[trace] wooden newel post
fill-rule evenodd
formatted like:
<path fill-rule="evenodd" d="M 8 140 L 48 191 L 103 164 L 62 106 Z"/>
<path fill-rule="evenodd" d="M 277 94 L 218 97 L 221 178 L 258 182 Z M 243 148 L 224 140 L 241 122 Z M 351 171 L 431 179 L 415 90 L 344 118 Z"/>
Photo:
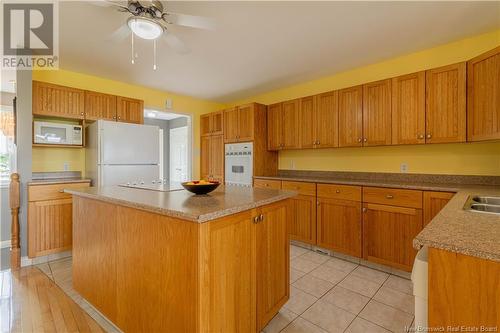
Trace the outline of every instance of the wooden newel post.
<path fill-rule="evenodd" d="M 12 218 L 11 223 L 11 268 L 16 269 L 20 267 L 20 233 L 19 218 L 20 196 L 20 189 L 19 174 L 13 173 L 10 178 L 11 180 L 9 190 L 9 200 Z"/>

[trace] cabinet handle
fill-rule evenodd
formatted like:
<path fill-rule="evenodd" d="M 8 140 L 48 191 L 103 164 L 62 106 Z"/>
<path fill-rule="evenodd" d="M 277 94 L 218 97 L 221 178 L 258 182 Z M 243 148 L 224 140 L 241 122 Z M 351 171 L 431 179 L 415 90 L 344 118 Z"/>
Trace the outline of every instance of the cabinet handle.
<path fill-rule="evenodd" d="M 317 206 L 320 206 L 320 202 L 321 201 L 317 200 Z"/>
<path fill-rule="evenodd" d="M 366 213 L 367 212 L 367 208 L 363 207 L 362 210 L 362 212 Z"/>
<path fill-rule="evenodd" d="M 340 194 L 340 189 L 339 191 L 338 189 L 334 192 L 338 194 L 339 192 Z"/>
<path fill-rule="evenodd" d="M 59 193 L 64 193 L 64 189 L 60 189 L 62 190 L 59 190 Z"/>
<path fill-rule="evenodd" d="M 82 117 L 84 114 L 82 111 L 81 113 Z"/>
<path fill-rule="evenodd" d="M 432 137 L 432 135 L 431 134 L 427 134 L 427 139 L 431 139 Z"/>
<path fill-rule="evenodd" d="M 253 223 L 256 224 L 259 222 L 259 216 L 255 216 L 253 219 Z"/>
<path fill-rule="evenodd" d="M 424 139 L 424 135 L 423 134 L 419 134 L 421 135 L 418 135 L 417 139 Z"/>
<path fill-rule="evenodd" d="M 362 138 L 358 138 L 358 143 L 361 143 L 362 142 Z"/>
<path fill-rule="evenodd" d="M 393 195 L 389 194 L 387 194 L 386 197 L 388 199 L 392 199 L 395 197 Z"/>
<path fill-rule="evenodd" d="M 262 214 L 260 214 L 259 218 L 259 222 L 262 222 L 264 219 L 264 215 Z"/>
<path fill-rule="evenodd" d="M 318 145 L 320 145 L 320 141 L 318 139 L 317 144 Z"/>
<path fill-rule="evenodd" d="M 363 142 L 367 142 L 367 138 L 365 138 L 364 137 Z"/>
<path fill-rule="evenodd" d="M 267 187 L 270 185 L 267 183 L 264 185 Z"/>

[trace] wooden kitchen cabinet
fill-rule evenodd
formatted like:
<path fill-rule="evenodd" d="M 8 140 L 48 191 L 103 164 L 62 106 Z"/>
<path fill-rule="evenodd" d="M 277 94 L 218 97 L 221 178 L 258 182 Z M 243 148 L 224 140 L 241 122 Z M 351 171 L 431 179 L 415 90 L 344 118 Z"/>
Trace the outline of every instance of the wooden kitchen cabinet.
<path fill-rule="evenodd" d="M 391 129 L 391 79 L 384 80 L 370 83 L 363 85 L 363 138 L 363 146 L 369 146 L 390 145 L 392 140 Z"/>
<path fill-rule="evenodd" d="M 392 79 L 392 145 L 411 144 L 425 144 L 425 71 L 420 72 L 399 76 Z"/>
<path fill-rule="evenodd" d="M 281 149 L 282 141 L 282 127 L 283 125 L 281 121 L 282 115 L 282 103 L 277 103 L 268 106 L 267 118 L 268 128 L 267 138 L 268 142 L 268 150 L 277 150 Z"/>
<path fill-rule="evenodd" d="M 466 141 L 466 64 L 464 62 L 433 69 L 426 71 L 426 143 L 439 143 L 462 142 Z"/>
<path fill-rule="evenodd" d="M 201 152 L 200 161 L 201 161 L 200 170 L 201 178 L 207 180 L 217 180 L 223 183 L 224 177 L 224 139 L 223 135 L 216 135 L 212 136 L 205 136 L 201 137 Z"/>
<path fill-rule="evenodd" d="M 282 181 L 282 190 L 288 190 L 295 191 L 299 194 L 292 199 L 291 217 L 288 219 L 289 223 L 289 233 L 291 239 L 307 243 L 312 245 L 316 244 L 316 184 L 314 183 L 287 181 Z"/>
<path fill-rule="evenodd" d="M 223 118 L 224 122 L 224 139 L 225 143 L 248 142 L 254 140 L 254 117 L 256 112 L 257 104 L 251 103 L 225 110 Z"/>
<path fill-rule="evenodd" d="M 441 210 L 451 199 L 455 193 L 447 192 L 425 191 L 423 194 L 423 226 L 425 227 Z"/>
<path fill-rule="evenodd" d="M 85 120 L 97 120 L 101 119 L 108 120 L 116 120 L 117 114 L 117 96 L 90 91 L 85 91 Z"/>
<path fill-rule="evenodd" d="M 342 89 L 338 91 L 338 128 L 339 138 L 338 137 L 339 147 L 359 147 L 363 145 L 363 86 L 349 87 L 351 88 Z"/>
<path fill-rule="evenodd" d="M 479 141 L 500 139 L 500 46 L 494 49 L 470 60 L 467 65 L 467 141 Z"/>
<path fill-rule="evenodd" d="M 276 314 L 283 305 L 288 301 L 290 293 L 289 276 L 290 269 L 289 264 L 289 246 L 288 225 L 287 221 L 290 217 L 291 211 L 290 204 L 290 200 L 265 206 L 257 210 L 257 214 L 260 219 L 254 222 L 256 225 L 256 245 L 257 309 L 257 332 L 260 332 L 266 325 Z"/>
<path fill-rule="evenodd" d="M 280 180 L 260 179 L 254 179 L 254 187 L 260 188 L 277 189 L 281 189 L 282 182 Z"/>
<path fill-rule="evenodd" d="M 338 114 L 337 91 L 333 91 L 325 93 L 307 97 L 300 99 L 300 110 L 301 148 L 329 148 L 338 146 Z"/>
<path fill-rule="evenodd" d="M 363 259 L 386 265 L 407 271 L 411 271 L 416 253 L 417 252 L 413 247 L 412 241 L 415 237 L 422 229 L 422 210 L 413 208 L 367 203 L 363 203 Z"/>
<path fill-rule="evenodd" d="M 63 86 L 37 81 L 33 81 L 32 111 L 33 115 L 59 117 L 65 118 L 84 119 L 85 94 L 83 90 Z"/>
<path fill-rule="evenodd" d="M 224 133 L 224 139 L 225 143 L 233 143 L 238 142 L 239 130 L 239 118 L 238 107 L 227 109 L 223 111 Z"/>
<path fill-rule="evenodd" d="M 223 111 L 217 111 L 219 112 L 214 112 L 206 114 L 200 116 L 200 130 L 201 136 L 214 135 L 219 135 L 223 134 Z"/>
<path fill-rule="evenodd" d="M 64 188 L 74 188 L 87 187 L 91 184 L 88 182 L 83 182 L 79 183 L 55 184 L 46 185 L 42 184 L 28 185 L 28 256 L 31 258 L 54 253 L 70 250 L 72 246 L 72 199 L 71 195 L 63 192 Z"/>
<path fill-rule="evenodd" d="M 267 120 L 268 124 L 268 150 L 295 149 L 300 147 L 300 102 L 299 98 L 294 100 L 286 101 L 281 103 L 270 105 L 268 111 L 268 116 Z"/>
<path fill-rule="evenodd" d="M 117 99 L 117 121 L 123 122 L 143 124 L 144 122 L 144 104 L 142 100 L 140 100 L 124 97 L 119 96 Z"/>

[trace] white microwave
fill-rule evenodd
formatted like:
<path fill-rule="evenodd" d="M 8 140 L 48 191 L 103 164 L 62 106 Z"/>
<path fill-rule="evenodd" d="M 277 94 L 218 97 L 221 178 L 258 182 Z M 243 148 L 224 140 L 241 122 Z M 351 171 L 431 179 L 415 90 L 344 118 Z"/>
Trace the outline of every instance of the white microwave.
<path fill-rule="evenodd" d="M 69 124 L 50 122 L 34 121 L 34 134 L 33 142 L 41 144 L 62 145 L 83 145 L 83 139 L 82 126 L 80 125 Z"/>

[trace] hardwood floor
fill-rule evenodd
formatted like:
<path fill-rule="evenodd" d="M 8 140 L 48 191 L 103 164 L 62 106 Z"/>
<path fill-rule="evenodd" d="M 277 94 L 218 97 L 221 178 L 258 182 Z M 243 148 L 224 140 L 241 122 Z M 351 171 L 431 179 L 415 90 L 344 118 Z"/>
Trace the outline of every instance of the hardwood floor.
<path fill-rule="evenodd" d="M 100 325 L 92 318 L 76 303 L 69 297 L 64 292 L 60 287 L 38 268 L 31 266 L 15 271 L 6 270 L 0 272 L 0 332 L 104 332 Z"/>

